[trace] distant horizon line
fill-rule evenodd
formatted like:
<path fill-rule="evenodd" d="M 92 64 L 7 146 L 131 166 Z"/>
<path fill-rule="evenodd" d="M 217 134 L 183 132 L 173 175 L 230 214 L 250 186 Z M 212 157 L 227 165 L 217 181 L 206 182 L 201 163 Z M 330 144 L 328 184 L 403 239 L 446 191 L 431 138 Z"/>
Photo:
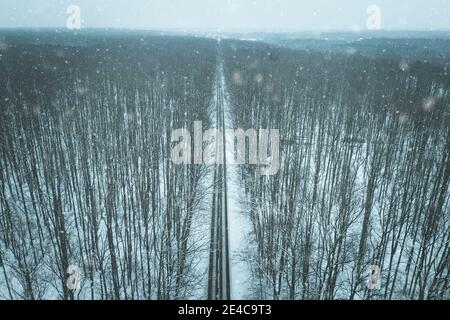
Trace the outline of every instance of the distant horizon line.
<path fill-rule="evenodd" d="M 0 26 L 0 30 L 25 30 L 34 31 L 47 30 L 60 31 L 77 32 L 97 30 L 102 31 L 124 31 L 147 32 L 209 32 L 232 33 L 239 33 L 243 34 L 248 33 L 307 33 L 312 34 L 335 33 L 347 33 L 351 34 L 368 33 L 393 33 L 397 32 L 412 33 L 450 33 L 450 29 L 437 29 L 433 30 L 413 29 L 387 29 L 372 30 L 364 29 L 360 30 L 338 29 L 321 30 L 313 29 L 278 28 L 249 28 L 245 29 L 241 28 L 197 28 L 193 27 L 185 28 L 139 28 L 117 27 L 83 27 L 79 29 L 69 29 L 63 26 L 47 26 L 43 27 L 23 26 Z"/>

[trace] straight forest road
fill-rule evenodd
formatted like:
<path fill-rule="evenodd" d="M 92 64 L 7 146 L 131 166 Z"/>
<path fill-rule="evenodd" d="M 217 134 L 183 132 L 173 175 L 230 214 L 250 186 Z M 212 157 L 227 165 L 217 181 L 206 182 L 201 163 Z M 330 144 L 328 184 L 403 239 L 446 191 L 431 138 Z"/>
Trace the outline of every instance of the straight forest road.
<path fill-rule="evenodd" d="M 227 186 L 227 170 L 225 128 L 224 94 L 223 75 L 223 66 L 222 57 L 219 49 L 219 64 L 216 84 L 215 88 L 216 92 L 216 121 L 218 133 L 222 135 L 222 145 L 218 144 L 220 137 L 216 137 L 216 159 L 220 154 L 218 148 L 222 147 L 223 164 L 219 164 L 219 161 L 216 161 L 214 172 L 214 182 L 212 206 L 211 235 L 208 283 L 208 300 L 229 300 L 231 297 L 230 282 L 230 267 L 229 250 L 228 227 L 228 209 Z"/>

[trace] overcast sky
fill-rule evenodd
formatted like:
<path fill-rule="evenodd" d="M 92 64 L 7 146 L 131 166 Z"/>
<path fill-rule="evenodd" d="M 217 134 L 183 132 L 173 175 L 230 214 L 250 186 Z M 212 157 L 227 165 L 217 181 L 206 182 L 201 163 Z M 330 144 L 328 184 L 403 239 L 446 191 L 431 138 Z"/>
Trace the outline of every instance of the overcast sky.
<path fill-rule="evenodd" d="M 268 29 L 309 31 L 314 30 L 362 30 L 366 28 L 367 10 L 368 5 L 378 5 L 381 11 L 381 28 L 387 30 L 450 30 L 450 0 L 297 0 L 71 0 L 0 0 L 0 27 L 65 27 L 68 15 L 65 10 L 73 3 L 81 8 L 82 28 L 102 27 L 106 28 L 151 29 L 236 29 L 243 30 Z"/>

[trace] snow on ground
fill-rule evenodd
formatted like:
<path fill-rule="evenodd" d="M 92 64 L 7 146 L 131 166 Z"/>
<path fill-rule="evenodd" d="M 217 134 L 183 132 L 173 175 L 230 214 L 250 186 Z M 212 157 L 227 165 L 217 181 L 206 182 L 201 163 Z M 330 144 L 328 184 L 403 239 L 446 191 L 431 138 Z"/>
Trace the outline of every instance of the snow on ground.
<path fill-rule="evenodd" d="M 231 299 L 248 299 L 251 273 L 247 263 L 241 258 L 245 257 L 244 251 L 247 247 L 247 242 L 251 233 L 251 226 L 250 219 L 244 198 L 245 194 L 244 187 L 240 178 L 238 165 L 229 164 L 230 160 L 234 158 L 234 149 L 232 145 L 227 145 L 227 152 L 226 156 L 227 162 L 227 168 L 228 222 L 229 244 L 230 257 Z M 223 69 L 223 62 L 220 60 L 219 69 L 219 77 L 224 93 L 223 95 L 224 99 L 223 103 L 225 114 L 225 125 L 227 129 L 234 129 L 230 112 L 229 97 Z"/>

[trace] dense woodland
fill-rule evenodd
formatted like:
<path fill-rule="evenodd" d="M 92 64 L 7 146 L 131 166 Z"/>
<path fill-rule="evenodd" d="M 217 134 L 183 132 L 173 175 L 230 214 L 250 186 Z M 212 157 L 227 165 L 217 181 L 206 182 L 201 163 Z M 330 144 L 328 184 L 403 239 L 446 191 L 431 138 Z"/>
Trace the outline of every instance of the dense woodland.
<path fill-rule="evenodd" d="M 106 41 L 90 38 L 81 46 L 63 46 L 51 44 L 16 44 L 1 52 L 0 69 L 1 106 L 0 121 L 0 299 L 70 299 L 74 298 L 117 299 L 173 299 L 190 297 L 201 285 L 196 268 L 199 252 L 205 249 L 194 238 L 191 226 L 193 214 L 201 207 L 202 193 L 199 183 L 206 173 L 204 166 L 175 166 L 170 160 L 170 144 L 167 140 L 170 130 L 193 125 L 193 120 L 201 120 L 207 126 L 209 122 L 208 107 L 212 92 L 212 81 L 216 63 L 216 41 L 189 38 L 136 36 L 112 37 Z M 81 289 L 71 291 L 67 285 L 71 265 L 80 266 L 82 275 Z"/>
<path fill-rule="evenodd" d="M 282 140 L 280 173 L 275 176 L 261 176 L 257 167 L 248 165 L 241 168 L 257 248 L 249 263 L 252 268 L 254 297 L 267 299 L 450 299 L 450 187 L 450 136 L 449 79 L 445 68 L 416 61 L 409 64 L 401 60 L 364 57 L 358 54 L 334 54 L 327 52 L 281 49 L 257 43 L 228 41 L 225 49 L 227 77 L 232 97 L 235 126 L 246 128 L 279 128 Z M 381 273 L 379 290 L 368 290 L 368 266 L 377 266 Z"/>
<path fill-rule="evenodd" d="M 210 210 L 210 168 L 205 165 L 174 165 L 170 160 L 170 131 L 182 127 L 191 130 L 195 121 L 202 121 L 205 128 L 210 127 L 219 44 L 215 39 L 116 33 L 108 36 L 38 33 L 0 33 L 0 192 L 0 299 L 175 299 L 203 297 L 205 270 L 199 267 L 201 256 L 210 248 L 205 235 L 193 225 L 202 210 Z M 281 136 L 280 171 L 274 176 L 262 176 L 257 165 L 241 165 L 240 170 L 252 232 L 247 235 L 250 246 L 242 249 L 251 272 L 249 297 L 257 299 L 450 299 L 450 79 L 444 65 L 384 56 L 365 56 L 352 52 L 291 49 L 250 41 L 224 40 L 220 42 L 234 128 L 278 128 Z M 81 287 L 73 290 L 66 284 L 73 265 L 81 267 Z M 379 289 L 367 288 L 369 266 L 380 267 Z M 209 226 L 208 216 L 200 222 Z"/>

